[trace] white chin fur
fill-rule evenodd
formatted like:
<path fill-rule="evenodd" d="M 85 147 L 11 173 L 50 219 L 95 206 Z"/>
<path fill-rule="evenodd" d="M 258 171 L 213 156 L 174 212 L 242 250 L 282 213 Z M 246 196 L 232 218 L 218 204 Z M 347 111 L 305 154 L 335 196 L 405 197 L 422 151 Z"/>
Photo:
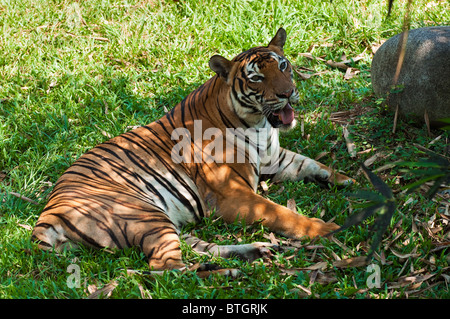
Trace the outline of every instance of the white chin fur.
<path fill-rule="evenodd" d="M 278 129 L 282 132 L 285 132 L 290 130 L 294 128 L 296 126 L 297 122 L 297 120 L 295 119 L 288 125 L 283 125 Z"/>

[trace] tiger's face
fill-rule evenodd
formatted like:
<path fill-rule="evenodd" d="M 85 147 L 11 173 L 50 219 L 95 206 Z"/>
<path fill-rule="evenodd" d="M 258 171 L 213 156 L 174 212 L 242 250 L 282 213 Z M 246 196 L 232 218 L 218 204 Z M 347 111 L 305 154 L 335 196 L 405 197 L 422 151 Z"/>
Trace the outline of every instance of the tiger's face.
<path fill-rule="evenodd" d="M 290 63 L 281 53 L 263 47 L 257 48 L 246 54 L 233 81 L 234 91 L 237 91 L 236 98 L 239 102 L 238 113 L 242 118 L 264 116 L 274 128 L 278 128 L 286 130 L 292 128 L 295 124 L 294 110 L 291 104 L 297 103 L 299 99 L 299 93 L 293 81 L 292 67 Z"/>
<path fill-rule="evenodd" d="M 272 127 L 287 130 L 295 126 L 296 122 L 292 104 L 299 102 L 299 93 L 293 81 L 292 67 L 288 59 L 284 57 L 283 50 L 286 34 L 279 31 L 267 47 L 256 47 L 242 53 L 230 61 L 220 56 L 213 56 L 210 61 L 210 67 L 217 73 L 219 77 L 227 83 L 230 88 L 232 103 L 236 114 L 244 121 L 250 125 L 257 126 L 266 119 Z"/>

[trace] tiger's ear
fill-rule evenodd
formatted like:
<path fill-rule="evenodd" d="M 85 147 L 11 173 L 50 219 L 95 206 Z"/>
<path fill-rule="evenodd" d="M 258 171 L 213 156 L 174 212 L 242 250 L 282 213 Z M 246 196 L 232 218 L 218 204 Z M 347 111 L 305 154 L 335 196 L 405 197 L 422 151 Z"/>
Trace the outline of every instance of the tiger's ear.
<path fill-rule="evenodd" d="M 231 71 L 234 64 L 234 62 L 230 61 L 223 57 L 219 55 L 215 55 L 210 58 L 209 62 L 209 66 L 224 82 L 228 82 L 229 75 Z"/>
<path fill-rule="evenodd" d="M 286 32 L 283 28 L 279 28 L 276 34 L 272 40 L 270 41 L 269 46 L 273 45 L 279 47 L 282 51 L 283 49 L 283 47 L 286 41 L 287 36 Z"/>

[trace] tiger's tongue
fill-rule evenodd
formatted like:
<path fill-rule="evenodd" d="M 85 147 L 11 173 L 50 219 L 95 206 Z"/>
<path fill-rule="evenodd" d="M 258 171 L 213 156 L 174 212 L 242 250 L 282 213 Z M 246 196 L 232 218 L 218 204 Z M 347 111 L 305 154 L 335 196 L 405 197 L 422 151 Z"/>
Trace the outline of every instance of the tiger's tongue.
<path fill-rule="evenodd" d="M 294 119 L 294 111 L 290 104 L 289 103 L 282 109 L 281 109 L 279 113 L 275 115 L 278 115 L 283 124 L 290 124 Z"/>

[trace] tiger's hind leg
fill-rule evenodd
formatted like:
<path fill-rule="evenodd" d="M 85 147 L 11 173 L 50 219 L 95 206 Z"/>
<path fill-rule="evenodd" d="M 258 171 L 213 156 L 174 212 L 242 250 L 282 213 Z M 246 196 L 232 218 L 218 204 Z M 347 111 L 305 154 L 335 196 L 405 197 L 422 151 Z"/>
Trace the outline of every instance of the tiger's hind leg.
<path fill-rule="evenodd" d="M 180 239 L 176 228 L 167 215 L 162 212 L 154 211 L 150 216 L 137 219 L 132 221 L 128 221 L 127 230 L 129 236 L 133 236 L 132 243 L 135 246 L 139 246 L 148 259 L 150 270 L 160 270 L 185 269 L 186 265 L 182 262 L 182 254 L 180 246 Z"/>
<path fill-rule="evenodd" d="M 233 257 L 248 261 L 250 262 L 254 260 L 265 256 L 270 255 L 270 249 L 277 250 L 278 246 L 270 243 L 260 242 L 255 242 L 250 244 L 234 245 L 218 245 L 214 243 L 209 243 L 189 234 L 185 234 L 183 238 L 187 244 L 191 246 L 194 250 L 200 253 L 205 253 L 210 254 L 214 256 L 219 256 L 225 258 L 233 258 Z"/>

